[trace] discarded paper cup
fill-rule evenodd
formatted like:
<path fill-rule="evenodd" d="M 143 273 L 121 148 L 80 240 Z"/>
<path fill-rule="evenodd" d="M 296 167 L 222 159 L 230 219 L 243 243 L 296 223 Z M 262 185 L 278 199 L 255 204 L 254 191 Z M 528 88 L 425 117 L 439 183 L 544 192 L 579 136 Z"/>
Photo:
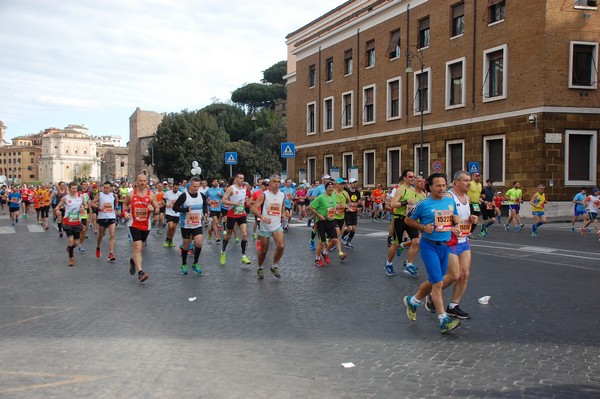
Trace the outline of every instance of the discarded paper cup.
<path fill-rule="evenodd" d="M 484 304 L 484 305 L 488 304 L 488 303 L 491 298 L 490 296 L 483 296 L 478 299 L 478 301 L 480 304 Z"/>

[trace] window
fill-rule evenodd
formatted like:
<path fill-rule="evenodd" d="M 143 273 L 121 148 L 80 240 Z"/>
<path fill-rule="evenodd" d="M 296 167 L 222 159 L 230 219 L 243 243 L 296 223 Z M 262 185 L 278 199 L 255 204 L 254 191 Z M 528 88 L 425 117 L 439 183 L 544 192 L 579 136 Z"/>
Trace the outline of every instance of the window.
<path fill-rule="evenodd" d="M 387 120 L 398 119 L 401 117 L 400 112 L 401 105 L 400 104 L 400 77 L 396 77 L 387 81 Z"/>
<path fill-rule="evenodd" d="M 400 180 L 401 168 L 401 147 L 395 147 L 393 148 L 388 148 L 387 153 L 387 163 L 388 167 L 387 180 L 387 185 L 390 186 L 397 184 Z"/>
<path fill-rule="evenodd" d="M 490 24 L 491 24 L 505 20 L 505 0 L 488 0 L 488 16 L 489 16 L 488 20 Z"/>
<path fill-rule="evenodd" d="M 333 79 L 333 58 L 328 58 L 326 61 L 326 82 L 334 80 Z"/>
<path fill-rule="evenodd" d="M 465 106 L 466 89 L 465 87 L 464 80 L 466 64 L 466 60 L 464 57 L 460 59 L 451 61 L 446 63 L 446 109 L 450 109 Z"/>
<path fill-rule="evenodd" d="M 375 186 L 375 150 L 368 150 L 363 152 L 363 186 Z"/>
<path fill-rule="evenodd" d="M 421 49 L 428 47 L 430 43 L 430 34 L 429 21 L 429 17 L 427 17 L 418 21 L 418 47 Z"/>
<path fill-rule="evenodd" d="M 318 179 L 316 171 L 316 158 L 314 157 L 308 157 L 307 160 L 308 176 L 307 180 L 311 183 Z"/>
<path fill-rule="evenodd" d="M 390 60 L 393 59 L 399 58 L 401 54 L 400 41 L 400 29 L 393 31 L 390 34 L 390 40 L 387 51 Z"/>
<path fill-rule="evenodd" d="M 353 126 L 353 92 L 347 92 L 342 94 L 342 108 L 343 106 L 342 113 L 342 128 L 348 128 Z"/>
<path fill-rule="evenodd" d="M 598 4 L 598 0 L 574 0 L 574 7 L 577 8 L 592 8 L 596 9 Z"/>
<path fill-rule="evenodd" d="M 334 117 L 334 109 L 333 97 L 328 98 L 324 99 L 323 131 L 331 131 L 334 127 L 333 123 Z"/>
<path fill-rule="evenodd" d="M 570 77 L 569 84 L 569 88 L 586 89 L 597 89 L 598 67 L 598 43 L 576 42 L 571 42 L 570 47 L 569 75 Z"/>
<path fill-rule="evenodd" d="M 342 156 L 342 162 L 343 172 L 342 170 L 343 175 L 341 175 L 345 178 L 349 178 L 350 176 L 350 169 L 353 164 L 353 153 L 349 152 L 351 153 L 343 153 Z"/>
<path fill-rule="evenodd" d="M 308 78 L 309 82 L 309 87 L 314 87 L 316 84 L 316 68 L 314 64 L 309 67 L 309 74 Z"/>
<path fill-rule="evenodd" d="M 351 50 L 346 50 L 344 56 L 344 74 L 347 75 L 351 75 L 353 71 L 353 64 L 352 59 L 353 61 L 352 54 L 352 50 L 350 49 Z"/>
<path fill-rule="evenodd" d="M 65 149 L 65 154 L 69 154 L 69 149 L 67 146 Z"/>
<path fill-rule="evenodd" d="M 421 72 L 414 72 L 414 81 L 413 83 L 415 95 L 413 109 L 414 110 L 413 114 L 416 115 L 420 114 L 421 110 L 425 113 L 430 113 L 430 104 L 431 100 L 430 95 L 431 74 L 430 73 L 431 69 L 426 67 L 421 74 Z"/>
<path fill-rule="evenodd" d="M 451 37 L 455 37 L 464 34 L 464 3 L 463 2 L 456 4 L 451 7 L 452 11 L 451 36 Z"/>
<path fill-rule="evenodd" d="M 456 140 L 454 141 L 448 141 L 446 144 L 446 169 L 449 180 L 453 178 L 454 173 L 461 170 L 464 170 L 464 140 Z"/>
<path fill-rule="evenodd" d="M 334 163 L 333 164 L 334 157 L 333 159 L 333 155 L 327 155 L 325 156 L 324 157 L 324 174 L 328 174 L 331 175 L 331 171 Z"/>
<path fill-rule="evenodd" d="M 484 69 L 483 74 L 484 78 L 483 87 L 483 101 L 493 101 L 506 98 L 507 84 L 507 45 L 501 46 L 485 51 L 483 65 Z"/>
<path fill-rule="evenodd" d="M 307 134 L 312 134 L 316 133 L 315 126 L 316 109 L 316 104 L 317 103 L 314 102 L 307 104 Z"/>
<path fill-rule="evenodd" d="M 483 174 L 486 179 L 492 179 L 494 183 L 500 186 L 505 186 L 505 136 L 490 136 L 488 137 L 484 137 L 483 156 Z"/>
<path fill-rule="evenodd" d="M 430 175 L 429 166 L 429 144 L 424 143 L 422 149 L 423 156 L 422 157 L 422 172 L 423 170 L 422 176 L 426 178 Z M 415 155 L 414 160 L 415 170 L 416 174 L 421 174 L 421 144 L 419 143 L 414 145 L 414 153 Z"/>
<path fill-rule="evenodd" d="M 566 130 L 565 135 L 565 185 L 596 185 L 597 145 L 597 131 L 573 130 Z"/>
<path fill-rule="evenodd" d="M 77 155 L 78 153 L 78 149 L 76 146 L 74 149 L 74 155 Z"/>
<path fill-rule="evenodd" d="M 375 40 L 371 40 L 366 43 L 366 50 L 365 57 L 366 55 L 365 64 L 367 68 L 372 67 L 375 65 Z"/>
<path fill-rule="evenodd" d="M 363 124 L 371 123 L 375 123 L 375 105 L 374 101 L 375 93 L 375 86 L 371 86 L 363 88 Z"/>

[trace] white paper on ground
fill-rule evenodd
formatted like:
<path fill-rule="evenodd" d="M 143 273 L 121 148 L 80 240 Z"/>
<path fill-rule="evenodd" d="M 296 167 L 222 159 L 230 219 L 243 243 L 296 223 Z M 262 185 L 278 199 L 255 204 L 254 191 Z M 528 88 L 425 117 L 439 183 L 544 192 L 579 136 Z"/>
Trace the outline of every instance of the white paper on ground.
<path fill-rule="evenodd" d="M 492 298 L 489 296 L 483 296 L 478 299 L 478 301 L 480 304 L 484 304 L 484 305 L 489 303 L 489 300 Z"/>
<path fill-rule="evenodd" d="M 351 362 L 346 362 L 348 363 L 342 363 L 342 366 L 345 368 L 350 368 L 355 367 L 355 364 Z"/>
<path fill-rule="evenodd" d="M 195 300 L 198 298 L 195 297 L 191 297 L 187 299 L 191 302 L 197 301 Z"/>

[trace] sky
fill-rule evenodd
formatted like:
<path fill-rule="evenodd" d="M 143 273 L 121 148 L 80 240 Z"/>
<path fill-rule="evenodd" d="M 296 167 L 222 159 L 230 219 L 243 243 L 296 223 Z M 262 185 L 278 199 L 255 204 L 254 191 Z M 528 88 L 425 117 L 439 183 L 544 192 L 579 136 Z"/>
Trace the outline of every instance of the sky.
<path fill-rule="evenodd" d="M 246 83 L 259 82 L 264 70 L 287 57 L 285 36 L 341 4 L 345 0 L 266 0 L 252 1 L 228 0 L 0 0 L 0 120 L 7 126 L 6 139 L 37 132 L 50 127 L 63 128 L 70 124 L 84 125 L 90 135 L 120 135 L 124 144 L 129 137 L 129 118 L 138 106 L 143 110 L 167 113 L 199 109 L 216 101 L 228 102 L 233 91 Z"/>

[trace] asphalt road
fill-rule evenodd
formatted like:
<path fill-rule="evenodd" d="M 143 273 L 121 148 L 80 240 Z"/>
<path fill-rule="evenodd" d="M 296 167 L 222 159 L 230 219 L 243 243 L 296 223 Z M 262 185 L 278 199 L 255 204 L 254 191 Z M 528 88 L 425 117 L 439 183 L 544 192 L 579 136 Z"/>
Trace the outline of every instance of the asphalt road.
<path fill-rule="evenodd" d="M 12 228 L 6 216 L 1 216 L 0 229 L 0 398 L 475 398 L 600 398 L 600 308 L 599 304 L 600 244 L 594 232 L 583 237 L 565 224 L 544 225 L 536 238 L 530 236 L 530 227 L 517 234 L 494 225 L 486 239 L 472 240 L 473 258 L 471 281 L 460 306 L 473 316 L 451 335 L 440 335 L 435 317 L 420 308 L 416 323 L 407 319 L 401 297 L 414 292 L 422 279 L 384 275 L 386 224 L 362 219 L 348 259 L 341 264 L 335 258 L 326 269 L 313 266 L 306 224 L 294 223 L 286 237 L 286 250 L 280 267 L 282 278 L 277 280 L 267 272 L 264 281 L 255 279 L 256 255 L 251 238 L 248 253 L 254 264 L 247 266 L 240 265 L 240 244 L 229 243 L 227 265 L 218 265 L 219 246 L 206 241 L 201 255 L 202 275 L 179 275 L 179 251 L 162 247 L 164 236 L 153 231 L 144 250 L 144 268 L 151 276 L 143 285 L 127 273 L 130 244 L 124 227 L 117 230 L 116 264 L 106 262 L 107 244 L 103 243 L 103 259 L 94 258 L 94 234 L 90 233 L 86 254 L 76 254 L 77 266 L 68 268 L 64 239 L 59 238 L 56 228 L 43 232 L 29 219 Z M 485 295 L 492 296 L 489 305 L 480 305 L 476 299 Z M 395 261 L 397 269 L 406 255 Z M 355 367 L 345 368 L 341 363 L 352 363 Z"/>

